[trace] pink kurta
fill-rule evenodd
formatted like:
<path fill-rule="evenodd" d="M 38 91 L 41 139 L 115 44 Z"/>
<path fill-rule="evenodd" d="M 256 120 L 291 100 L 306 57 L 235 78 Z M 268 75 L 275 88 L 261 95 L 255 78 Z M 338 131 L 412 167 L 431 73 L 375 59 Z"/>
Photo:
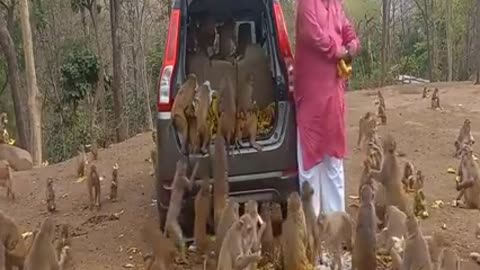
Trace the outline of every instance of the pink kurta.
<path fill-rule="evenodd" d="M 337 64 L 339 60 L 337 56 L 342 48 L 349 46 L 352 52 L 359 51 L 359 41 L 353 27 L 346 17 L 340 0 L 298 0 L 297 13 L 295 67 L 295 90 L 296 116 L 302 150 L 304 169 L 308 170 L 320 163 L 325 155 L 337 158 L 344 158 L 346 151 L 345 118 L 345 102 L 344 97 L 345 81 L 337 75 Z"/>

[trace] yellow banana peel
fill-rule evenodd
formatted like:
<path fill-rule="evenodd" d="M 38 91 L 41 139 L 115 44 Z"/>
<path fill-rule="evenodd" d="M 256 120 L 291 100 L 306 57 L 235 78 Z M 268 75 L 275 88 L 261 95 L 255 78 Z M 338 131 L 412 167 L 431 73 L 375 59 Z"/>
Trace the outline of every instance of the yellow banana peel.
<path fill-rule="evenodd" d="M 352 73 L 353 69 L 351 64 L 347 64 L 344 59 L 340 59 L 340 60 L 337 65 L 337 68 L 338 74 L 341 78 L 346 79 L 350 78 L 350 77 Z"/>

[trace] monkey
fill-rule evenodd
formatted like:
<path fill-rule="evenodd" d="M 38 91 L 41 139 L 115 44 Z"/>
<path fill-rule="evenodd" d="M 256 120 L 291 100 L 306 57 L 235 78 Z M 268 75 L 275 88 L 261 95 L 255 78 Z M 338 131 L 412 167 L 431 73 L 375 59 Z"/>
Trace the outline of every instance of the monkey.
<path fill-rule="evenodd" d="M 205 16 L 201 21 L 198 30 L 198 44 L 199 50 L 203 53 L 210 59 L 214 56 L 215 53 L 214 44 L 216 36 L 216 24 L 215 19 L 211 16 Z"/>
<path fill-rule="evenodd" d="M 227 161 L 225 141 L 224 137 L 218 135 L 215 136 L 214 155 L 213 175 L 214 183 L 213 193 L 214 207 L 214 225 L 216 229 L 218 225 L 221 217 L 221 216 L 226 205 L 226 198 L 228 198 L 229 187 L 228 178 Z"/>
<path fill-rule="evenodd" d="M 228 18 L 220 28 L 219 35 L 220 36 L 219 43 L 219 52 L 217 56 L 221 59 L 231 61 L 235 59 L 236 46 L 235 41 L 235 22 L 232 18 Z"/>
<path fill-rule="evenodd" d="M 395 206 L 390 205 L 386 207 L 385 220 L 386 218 L 386 226 L 381 232 L 377 234 L 377 245 L 378 249 L 383 249 L 389 251 L 393 247 L 394 243 L 393 237 L 400 238 L 406 234 L 406 226 L 405 224 L 407 216 Z"/>
<path fill-rule="evenodd" d="M 282 234 L 282 230 L 283 216 L 281 205 L 277 202 L 272 202 L 271 205 L 271 216 L 272 226 L 274 237 L 278 237 Z"/>
<path fill-rule="evenodd" d="M 377 107 L 377 116 L 380 120 L 380 122 L 382 125 L 386 125 L 387 123 L 387 115 L 386 117 L 385 107 L 384 107 L 379 104 Z"/>
<path fill-rule="evenodd" d="M 240 82 L 240 90 L 237 92 L 236 97 L 237 114 L 237 118 L 246 119 L 246 115 L 247 111 L 253 109 L 253 94 L 255 87 L 255 76 L 253 72 L 250 72 L 246 74 L 245 81 Z"/>
<path fill-rule="evenodd" d="M 94 205 L 98 210 L 101 206 L 101 192 L 100 177 L 98 173 L 97 168 L 95 164 L 90 165 L 90 171 L 88 176 L 87 179 L 87 187 L 89 198 L 90 206 L 89 204 L 90 209 L 93 209 Z"/>
<path fill-rule="evenodd" d="M 147 255 L 144 259 L 147 265 L 144 269 L 151 270 L 168 270 L 173 262 L 173 260 L 175 253 L 175 248 L 174 243 L 172 243 L 171 239 L 165 237 L 163 233 L 151 222 L 146 222 L 141 230 L 141 235 L 143 240 L 149 247 L 152 251 L 152 254 Z"/>
<path fill-rule="evenodd" d="M 386 110 L 386 107 L 384 98 L 380 90 L 378 90 L 377 93 L 378 100 L 379 102 L 379 106 L 383 107 L 383 110 Z"/>
<path fill-rule="evenodd" d="M 380 144 L 375 143 L 375 140 L 370 140 L 368 143 L 367 154 L 368 152 L 367 158 L 369 162 L 371 167 L 377 170 L 381 170 L 381 165 L 383 162 L 383 150 Z"/>
<path fill-rule="evenodd" d="M 0 160 L 0 187 L 2 187 L 6 188 L 6 196 L 12 200 L 15 200 L 15 195 L 13 191 L 13 182 L 12 169 L 9 162 L 6 160 Z"/>
<path fill-rule="evenodd" d="M 471 123 L 470 119 L 465 119 L 463 124 L 460 130 L 456 140 L 454 143 L 455 149 L 455 154 L 454 156 L 458 158 L 460 157 L 460 154 L 463 144 L 466 144 L 473 145 L 475 142 L 471 132 Z"/>
<path fill-rule="evenodd" d="M 93 161 L 94 160 L 98 160 L 99 156 L 98 149 L 98 144 L 96 140 L 94 140 L 91 146 L 91 152 Z"/>
<path fill-rule="evenodd" d="M 411 215 L 407 215 L 406 224 L 407 230 L 407 234 L 403 259 L 404 260 L 400 259 L 402 269 L 418 269 L 433 270 L 433 268 L 427 242 L 424 237 L 422 231 L 420 230 L 418 222 L 415 216 Z M 390 251 L 394 254 L 397 252 L 393 249 Z M 398 257 L 398 253 L 397 255 L 394 257 Z"/>
<path fill-rule="evenodd" d="M 7 114 L 4 112 L 0 114 L 0 133 L 1 131 L 0 138 L 0 144 L 5 143 L 9 143 L 9 135 L 7 130 L 8 118 Z"/>
<path fill-rule="evenodd" d="M 118 185 L 118 170 L 119 168 L 118 163 L 115 163 L 113 167 L 112 174 L 112 179 L 110 189 L 110 197 L 109 195 L 110 200 L 114 202 L 117 201 Z"/>
<path fill-rule="evenodd" d="M 252 111 L 248 111 L 250 112 L 247 112 L 246 120 L 242 134 L 247 136 L 248 136 L 250 145 L 254 149 L 259 152 L 262 152 L 263 150 L 262 146 L 256 142 L 256 139 L 258 131 L 258 121 L 257 114 Z"/>
<path fill-rule="evenodd" d="M 415 216 L 425 218 L 429 216 L 427 210 L 427 205 L 426 198 L 422 189 L 418 189 L 420 190 L 415 190 L 414 203 L 414 212 Z"/>
<path fill-rule="evenodd" d="M 341 254 L 342 242 L 344 243 L 347 250 L 352 252 L 353 246 L 353 230 L 354 222 L 352 218 L 345 212 L 336 211 L 338 212 L 327 213 L 329 214 L 321 213 L 319 214 L 316 223 L 317 229 L 318 227 L 319 240 L 324 241 L 326 246 L 329 250 L 333 256 L 332 267 L 333 269 L 336 265 L 341 268 Z M 321 255 L 321 252 L 318 253 Z"/>
<path fill-rule="evenodd" d="M 313 204 L 312 200 L 314 193 L 314 191 L 311 185 L 308 181 L 304 181 L 302 185 L 302 189 L 301 196 L 303 209 L 305 217 L 307 233 L 307 255 L 311 264 L 315 263 L 318 255 L 321 255 L 321 247 L 319 241 L 320 237 L 318 229 L 318 226 L 316 226 L 317 219 L 313 208 Z"/>
<path fill-rule="evenodd" d="M 437 88 L 435 88 L 431 98 L 431 108 L 437 110 L 437 109 L 441 109 L 439 94 L 439 89 Z"/>
<path fill-rule="evenodd" d="M 377 247 L 376 242 L 376 222 L 374 204 L 374 193 L 371 185 L 365 184 L 361 187 L 360 196 L 360 207 L 358 211 L 356 230 L 356 235 L 352 253 L 352 270 L 372 269 L 376 269 L 377 264 L 376 259 L 376 251 Z"/>
<path fill-rule="evenodd" d="M 444 248 L 448 248 L 451 246 L 450 245 L 446 240 L 443 234 L 439 233 L 440 232 L 435 232 L 434 234 L 426 236 L 424 236 L 425 241 L 427 242 L 428 249 L 432 264 L 435 270 L 440 262 L 440 256 L 441 252 Z"/>
<path fill-rule="evenodd" d="M 85 151 L 85 149 L 84 145 L 80 145 L 79 148 L 77 162 L 77 177 L 85 177 L 86 175 L 86 166 L 88 163 Z"/>
<path fill-rule="evenodd" d="M 424 87 L 422 94 L 422 98 L 424 99 L 428 97 L 428 91 L 427 87 Z"/>
<path fill-rule="evenodd" d="M 198 135 L 198 128 L 197 121 L 196 117 L 188 117 L 187 119 L 188 129 L 188 133 L 189 153 L 194 154 L 199 153 L 201 145 L 200 138 Z"/>
<path fill-rule="evenodd" d="M 373 113 L 369 112 L 367 112 L 364 116 L 360 118 L 359 123 L 359 132 L 357 142 L 357 148 L 361 148 L 361 143 L 365 144 L 368 140 L 369 141 L 373 134 L 376 130 L 377 126 L 376 125 L 376 121 L 374 118 Z"/>
<path fill-rule="evenodd" d="M 204 176 L 201 184 L 200 189 L 196 195 L 194 204 L 195 210 L 194 233 L 195 242 L 197 249 L 200 253 L 205 253 L 210 247 L 209 239 L 207 233 L 207 223 L 210 211 L 211 199 L 211 187 L 208 175 L 207 177 Z"/>
<path fill-rule="evenodd" d="M 57 257 L 58 258 L 61 256 L 63 248 L 67 246 L 69 247 L 71 244 L 70 237 L 69 228 L 67 224 L 61 224 L 59 227 L 59 236 L 54 242 L 54 246 Z"/>
<path fill-rule="evenodd" d="M 405 164 L 402 180 L 400 181 L 402 181 L 405 192 L 412 192 L 415 180 L 414 171 L 415 173 L 415 168 L 412 162 L 408 161 Z"/>
<path fill-rule="evenodd" d="M 458 256 L 455 252 L 455 251 L 449 248 L 443 248 L 440 254 L 439 264 L 437 269 L 440 270 L 460 270 L 461 268 L 461 262 Z"/>
<path fill-rule="evenodd" d="M 53 212 L 56 211 L 55 196 L 55 194 L 53 186 L 53 181 L 52 177 L 47 179 L 46 194 L 47 209 L 49 212 Z"/>
<path fill-rule="evenodd" d="M 197 87 L 198 89 L 197 77 L 195 74 L 191 73 L 187 75 L 187 79 L 182 85 L 178 91 L 176 95 L 171 109 L 172 113 L 172 124 L 175 129 L 180 135 L 182 139 L 182 153 L 187 154 L 188 132 L 188 116 L 186 110 L 192 105 Z"/>
<path fill-rule="evenodd" d="M 422 189 L 423 189 L 425 180 L 425 176 L 423 174 L 421 170 L 417 170 L 414 184 L 413 189 L 415 191 Z"/>
<path fill-rule="evenodd" d="M 63 249 L 61 254 L 58 260 L 56 254 L 54 247 L 52 243 L 54 239 L 54 231 L 55 227 L 53 219 L 47 217 L 42 224 L 39 231 L 35 237 L 31 249 L 29 253 L 25 259 L 24 270 L 60 270 L 64 269 L 65 264 L 68 256 L 68 247 Z"/>
<path fill-rule="evenodd" d="M 254 227 L 250 215 L 244 215 L 233 223 L 226 233 L 222 243 L 218 258 L 217 270 L 247 269 L 254 263 L 258 263 L 261 258 L 259 252 L 253 254 L 248 252 L 247 244 L 253 236 Z"/>
<path fill-rule="evenodd" d="M 170 200 L 169 205 L 167 212 L 165 224 L 165 236 L 167 236 L 174 239 L 174 241 L 179 248 L 183 259 L 185 259 L 185 243 L 183 237 L 183 233 L 181 228 L 178 222 L 178 218 L 181 210 L 181 206 L 184 194 L 186 189 L 191 190 L 193 185 L 193 181 L 196 175 L 198 168 L 199 163 L 197 162 L 194 166 L 190 179 L 186 176 L 187 170 L 187 166 L 186 157 L 185 157 L 178 160 L 176 164 L 176 170 L 174 178 L 172 183 L 170 187 L 166 187 L 167 190 L 171 190 Z"/>
<path fill-rule="evenodd" d="M 378 181 L 384 186 L 385 190 L 385 197 L 387 205 L 393 205 L 397 206 L 400 210 L 408 215 L 412 210 L 407 203 L 407 198 L 402 187 L 400 176 L 400 171 L 396 154 L 396 142 L 391 134 L 387 134 L 383 139 L 383 143 L 384 155 L 383 162 L 381 170 L 375 170 L 370 167 L 370 172 L 371 176 Z"/>
<path fill-rule="evenodd" d="M 222 78 L 222 80 L 220 83 L 221 92 L 220 99 L 220 116 L 218 130 L 217 134 L 224 137 L 226 148 L 229 149 L 233 137 L 235 132 L 236 109 L 235 100 L 235 87 L 231 77 L 227 76 Z"/>
<path fill-rule="evenodd" d="M 210 142 L 210 128 L 207 120 L 210 107 L 213 97 L 217 95 L 216 91 L 212 89 L 209 81 L 208 80 L 199 86 L 198 94 L 197 92 L 198 100 L 197 107 L 195 111 L 196 127 L 198 139 L 199 146 L 201 154 L 206 154 L 208 151 L 208 146 Z"/>
<path fill-rule="evenodd" d="M 24 265 L 24 261 L 28 251 L 27 247 L 18 227 L 14 220 L 8 216 L 0 210 L 0 228 L 2 228 L 0 231 L 0 245 L 4 246 L 6 251 L 5 256 L 5 265 L 7 270 L 13 269 L 10 267 L 16 266 L 21 269 Z"/>
<path fill-rule="evenodd" d="M 215 251 L 216 256 L 220 255 L 220 250 L 222 246 L 223 241 L 229 228 L 239 219 L 239 204 L 231 199 L 226 199 L 226 205 L 222 212 L 221 217 L 215 231 L 216 236 Z"/>
<path fill-rule="evenodd" d="M 261 237 L 261 241 L 262 253 L 268 256 L 272 256 L 274 252 L 274 239 L 272 223 L 272 204 L 268 202 L 263 202 L 260 206 L 260 215 L 265 224 L 265 229 Z"/>
<path fill-rule="evenodd" d="M 245 242 L 245 251 L 248 252 L 261 254 L 261 239 L 266 228 L 266 224 L 261 217 L 258 212 L 258 203 L 254 200 L 248 200 L 244 205 L 244 215 L 249 215 L 252 223 L 252 236 L 250 240 Z M 252 269 L 257 269 L 257 262 L 250 264 L 249 269 L 254 270 Z M 258 224 L 260 226 L 258 229 Z"/>
<path fill-rule="evenodd" d="M 473 154 L 472 149 L 470 145 L 464 145 L 462 149 L 460 165 L 460 169 L 462 178 L 463 179 L 460 183 L 456 181 L 456 188 L 459 193 L 456 200 L 459 201 L 463 197 L 463 201 L 458 204 L 462 208 L 476 209 L 480 209 L 480 174 L 479 167 L 477 163 L 473 158 Z"/>
<path fill-rule="evenodd" d="M 300 195 L 296 192 L 292 192 L 287 199 L 287 215 L 286 219 L 282 225 L 282 244 L 283 266 L 285 270 L 304 269 L 308 268 L 309 263 L 306 252 L 307 237 L 305 216 Z"/>

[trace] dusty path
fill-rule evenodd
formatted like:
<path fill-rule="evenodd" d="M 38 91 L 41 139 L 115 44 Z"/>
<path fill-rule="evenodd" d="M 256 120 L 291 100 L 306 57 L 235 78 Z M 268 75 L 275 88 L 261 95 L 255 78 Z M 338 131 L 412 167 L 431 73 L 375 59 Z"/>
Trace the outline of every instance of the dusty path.
<path fill-rule="evenodd" d="M 16 203 L 9 202 L 4 195 L 4 189 L 0 190 L 0 209 L 16 219 L 24 231 L 30 231 L 47 216 L 45 200 L 45 185 L 47 177 L 55 177 L 54 187 L 56 191 L 58 212 L 52 215 L 59 221 L 70 224 L 79 236 L 74 237 L 72 249 L 73 263 L 70 269 L 88 270 L 105 269 L 123 269 L 126 264 L 133 264 L 135 269 L 142 269 L 142 256 L 136 251 L 145 248 L 139 237 L 139 228 L 145 219 L 157 219 L 156 207 L 152 201 L 155 195 L 152 178 L 149 174 L 152 165 L 144 160 L 149 156 L 151 144 L 151 134 L 142 134 L 122 143 L 100 152 L 99 170 L 106 178 L 102 183 L 103 206 L 100 212 L 92 212 L 86 209 L 87 199 L 85 183 L 75 183 L 75 160 L 73 160 L 39 169 L 15 174 L 15 188 L 18 198 Z M 394 86 L 383 89 L 387 107 L 388 125 L 380 128 L 380 134 L 387 132 L 394 133 L 398 141 L 398 149 L 407 155 L 404 159 L 414 160 L 415 165 L 424 172 L 427 178 L 425 189 L 430 206 L 432 201 L 438 199 L 448 202 L 452 201 L 456 194 L 454 187 L 454 176 L 447 173 L 447 167 L 457 167 L 458 161 L 452 157 L 453 142 L 464 118 L 469 117 L 472 122 L 472 128 L 477 141 L 480 139 L 480 88 L 467 83 L 439 84 L 441 100 L 445 111 L 435 111 L 428 109 L 430 100 L 421 98 L 421 86 Z M 465 258 L 469 252 L 475 250 L 480 251 L 480 240 L 474 238 L 473 233 L 474 225 L 480 221 L 480 211 L 472 210 L 463 210 L 446 206 L 440 209 L 428 209 L 431 217 L 421 222 L 425 234 L 442 230 L 441 225 L 446 224 L 446 235 L 453 243 L 456 250 Z M 361 154 L 354 150 L 358 130 L 357 125 L 359 117 L 369 110 L 374 111 L 374 91 L 358 91 L 347 94 L 348 116 L 347 114 L 348 138 L 350 153 L 346 161 L 347 183 L 348 194 L 353 194 L 357 188 L 361 166 Z M 115 203 L 107 202 L 112 168 L 116 161 L 119 165 L 119 201 Z M 86 221 L 95 214 L 108 215 L 124 210 L 119 220 L 94 223 Z"/>

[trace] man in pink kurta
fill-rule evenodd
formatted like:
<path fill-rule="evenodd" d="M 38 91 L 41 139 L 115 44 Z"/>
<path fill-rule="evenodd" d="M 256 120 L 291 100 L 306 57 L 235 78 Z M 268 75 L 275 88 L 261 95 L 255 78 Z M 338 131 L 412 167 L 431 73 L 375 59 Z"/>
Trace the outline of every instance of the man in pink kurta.
<path fill-rule="evenodd" d="M 346 59 L 354 56 L 358 53 L 360 46 L 357 36 L 343 9 L 343 4 L 341 0 L 297 0 L 296 48 L 295 59 L 295 96 L 298 139 L 298 150 L 297 154 L 300 185 L 307 181 L 314 187 L 314 208 L 317 215 L 321 211 L 325 213 L 337 211 L 345 211 L 345 200 L 343 159 L 346 153 L 345 102 L 344 98 L 345 80 L 339 77 L 337 73 L 337 65 L 340 59 Z"/>

